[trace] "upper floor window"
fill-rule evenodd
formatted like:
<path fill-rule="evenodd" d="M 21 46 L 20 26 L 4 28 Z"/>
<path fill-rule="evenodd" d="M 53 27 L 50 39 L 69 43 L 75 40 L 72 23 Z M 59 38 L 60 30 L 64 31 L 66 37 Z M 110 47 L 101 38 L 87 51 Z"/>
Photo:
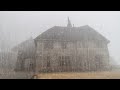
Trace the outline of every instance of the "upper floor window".
<path fill-rule="evenodd" d="M 97 47 L 100 48 L 105 48 L 105 44 L 101 42 L 97 42 Z"/>
<path fill-rule="evenodd" d="M 44 43 L 44 49 L 53 49 L 53 41 L 47 41 L 45 42 Z"/>
<path fill-rule="evenodd" d="M 61 42 L 61 45 L 62 49 L 66 49 L 67 47 L 67 43 L 65 42 Z"/>

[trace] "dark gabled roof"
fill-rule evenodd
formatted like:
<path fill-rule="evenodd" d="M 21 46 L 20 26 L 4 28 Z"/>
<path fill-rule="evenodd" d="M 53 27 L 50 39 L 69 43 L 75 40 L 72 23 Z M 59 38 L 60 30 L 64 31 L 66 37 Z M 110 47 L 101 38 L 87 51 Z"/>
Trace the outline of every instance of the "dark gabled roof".
<path fill-rule="evenodd" d="M 69 41 L 74 40 L 72 41 L 77 40 L 79 40 L 77 41 L 82 40 L 99 40 L 104 41 L 108 43 L 109 43 L 109 40 L 108 40 L 103 36 L 95 30 L 89 26 L 87 25 L 79 27 L 74 27 L 70 28 L 66 27 L 55 26 L 49 29 L 41 34 L 37 37 L 36 36 L 35 40 L 43 40 L 41 39 L 50 40 L 54 39 L 57 40 L 67 40 Z"/>

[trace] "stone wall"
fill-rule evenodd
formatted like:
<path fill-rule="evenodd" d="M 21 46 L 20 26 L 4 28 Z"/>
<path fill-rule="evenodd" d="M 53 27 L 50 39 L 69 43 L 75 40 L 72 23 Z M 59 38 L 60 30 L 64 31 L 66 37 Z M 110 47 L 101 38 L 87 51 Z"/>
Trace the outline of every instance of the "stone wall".
<path fill-rule="evenodd" d="M 52 71 L 56 72 L 61 71 L 89 71 L 104 70 L 108 66 L 109 60 L 109 55 L 107 47 L 107 45 L 101 42 L 99 46 L 94 42 L 86 41 L 88 42 L 72 41 L 64 41 L 64 42 L 68 43 L 66 44 L 66 48 L 62 48 L 62 44 L 61 44 L 63 41 L 52 41 L 53 43 L 53 48 L 44 48 L 46 40 L 42 40 L 37 42 L 36 53 L 36 71 L 44 72 L 48 71 L 52 72 Z M 63 64 L 61 63 L 65 63 L 65 65 Z M 51 65 L 46 65 L 49 64 Z"/>

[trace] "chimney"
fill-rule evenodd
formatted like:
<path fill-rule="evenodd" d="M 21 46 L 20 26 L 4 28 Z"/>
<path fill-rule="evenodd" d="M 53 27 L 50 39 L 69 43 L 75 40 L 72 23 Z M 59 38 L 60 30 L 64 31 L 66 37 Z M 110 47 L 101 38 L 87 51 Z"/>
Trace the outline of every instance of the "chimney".
<path fill-rule="evenodd" d="M 68 22 L 67 26 L 68 28 L 72 28 L 72 25 L 70 19 L 69 21 L 69 16 L 68 18 Z"/>

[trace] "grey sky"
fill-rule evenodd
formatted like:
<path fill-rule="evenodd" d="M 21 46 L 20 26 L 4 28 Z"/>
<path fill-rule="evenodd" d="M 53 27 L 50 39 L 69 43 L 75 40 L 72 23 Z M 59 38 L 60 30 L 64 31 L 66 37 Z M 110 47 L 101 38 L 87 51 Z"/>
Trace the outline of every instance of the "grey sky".
<path fill-rule="evenodd" d="M 109 45 L 108 44 L 109 48 L 110 54 L 120 65 L 120 54 L 119 56 L 120 50 L 120 41 L 119 43 L 120 33 L 120 12 L 112 11 L 114 12 L 102 11 L 37 11 L 0 11 L 0 38 L 2 43 L 2 40 L 6 40 L 6 47 L 11 47 L 31 37 L 31 36 L 34 38 L 49 28 L 55 26 L 66 26 L 67 24 L 67 17 L 69 16 L 70 19 L 72 24 L 77 27 L 84 25 L 89 25 L 94 28 L 100 33 L 105 36 L 105 37 L 111 41 Z"/>

